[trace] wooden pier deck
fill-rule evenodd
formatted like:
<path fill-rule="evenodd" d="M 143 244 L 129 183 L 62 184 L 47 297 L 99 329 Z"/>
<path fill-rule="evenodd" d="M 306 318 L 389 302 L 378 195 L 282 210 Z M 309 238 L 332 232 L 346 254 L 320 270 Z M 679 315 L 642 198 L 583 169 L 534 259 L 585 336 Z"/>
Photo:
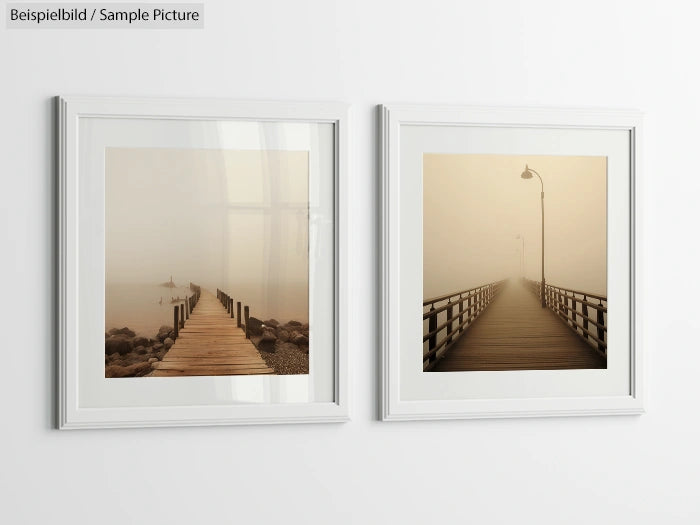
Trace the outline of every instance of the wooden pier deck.
<path fill-rule="evenodd" d="M 436 363 L 432 371 L 521 370 L 554 369 L 583 369 L 606 368 L 606 358 L 581 339 L 549 308 L 542 308 L 539 299 L 519 282 L 509 282 L 475 322 L 460 337 Z"/>
<path fill-rule="evenodd" d="M 274 370 L 268 367 L 251 341 L 245 337 L 245 333 L 213 294 L 203 290 L 200 299 L 179 334 L 174 344 L 158 364 L 152 375 L 165 377 L 180 376 L 209 376 L 263 374 L 275 374 Z"/>

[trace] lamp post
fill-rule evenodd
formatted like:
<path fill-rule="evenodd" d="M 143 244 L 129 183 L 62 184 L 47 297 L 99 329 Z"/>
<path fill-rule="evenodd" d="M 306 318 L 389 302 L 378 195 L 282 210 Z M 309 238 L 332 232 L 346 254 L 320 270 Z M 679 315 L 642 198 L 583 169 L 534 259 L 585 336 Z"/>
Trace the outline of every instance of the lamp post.
<path fill-rule="evenodd" d="M 545 287 L 544 262 L 544 195 L 542 178 L 537 172 L 526 165 L 525 169 L 521 175 L 521 179 L 531 179 L 533 173 L 537 176 L 541 184 L 541 227 L 542 243 L 541 266 L 541 306 L 546 308 Z"/>

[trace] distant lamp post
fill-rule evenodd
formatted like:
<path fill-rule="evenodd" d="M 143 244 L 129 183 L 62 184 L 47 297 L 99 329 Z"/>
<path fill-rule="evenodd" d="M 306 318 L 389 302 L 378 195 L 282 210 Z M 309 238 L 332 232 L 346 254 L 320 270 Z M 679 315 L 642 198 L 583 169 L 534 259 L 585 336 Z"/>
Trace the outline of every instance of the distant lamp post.
<path fill-rule="evenodd" d="M 541 219 L 542 243 L 541 266 L 541 306 L 546 308 L 545 289 L 544 260 L 544 195 L 542 178 L 537 172 L 526 165 L 525 169 L 521 175 L 521 179 L 531 179 L 533 173 L 537 176 L 541 184 Z"/>
<path fill-rule="evenodd" d="M 520 239 L 522 242 L 521 257 L 520 266 L 521 273 L 521 277 L 525 278 L 525 270 L 524 239 L 524 235 L 520 234 L 518 234 L 517 236 L 516 234 L 516 239 Z"/>

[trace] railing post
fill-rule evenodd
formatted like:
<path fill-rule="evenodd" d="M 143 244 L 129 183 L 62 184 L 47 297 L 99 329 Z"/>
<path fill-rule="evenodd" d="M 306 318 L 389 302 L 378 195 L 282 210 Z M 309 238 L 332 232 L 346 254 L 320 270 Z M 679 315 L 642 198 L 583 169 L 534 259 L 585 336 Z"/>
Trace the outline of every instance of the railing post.
<path fill-rule="evenodd" d="M 237 320 L 237 327 L 241 328 L 241 303 L 239 300 L 237 303 L 237 310 L 236 314 Z"/>
<path fill-rule="evenodd" d="M 578 332 L 578 328 L 576 324 L 577 318 L 577 303 L 575 299 L 575 294 L 572 293 L 571 302 L 571 311 L 572 327 L 574 331 Z"/>
<path fill-rule="evenodd" d="M 184 304 L 182 304 L 180 310 L 180 322 L 181 328 L 184 327 Z"/>
<path fill-rule="evenodd" d="M 598 300 L 601 307 L 600 309 L 597 309 L 597 321 L 599 325 L 597 329 L 598 337 L 599 341 L 605 341 L 605 331 L 603 327 L 605 323 L 604 313 L 602 309 L 602 301 Z M 602 344 L 598 343 L 598 349 L 606 353 L 605 344 L 601 349 L 601 345 Z"/>
<path fill-rule="evenodd" d="M 227 294 L 226 298 L 225 305 L 227 309 L 227 313 L 231 314 L 231 301 L 230 296 L 229 298 Z"/>
<path fill-rule="evenodd" d="M 249 306 L 246 305 L 244 308 L 245 328 L 245 335 L 246 339 L 250 339 L 249 332 Z"/>
<path fill-rule="evenodd" d="M 585 334 L 585 339 L 588 340 L 588 313 L 587 298 L 584 294 L 583 298 L 582 309 L 583 323 Z"/>
<path fill-rule="evenodd" d="M 189 300 L 190 298 L 186 296 L 184 305 L 183 305 L 185 308 L 185 319 L 189 319 Z"/>
<path fill-rule="evenodd" d="M 459 329 L 459 333 L 462 333 L 464 329 L 463 324 L 463 323 L 464 302 L 462 296 L 460 293 L 459 300 L 459 323 L 460 327 Z"/>
<path fill-rule="evenodd" d="M 174 320 L 173 324 L 174 328 L 174 332 L 175 338 L 177 338 L 179 334 L 179 309 L 178 305 L 174 305 Z"/>
<path fill-rule="evenodd" d="M 234 319 L 234 315 L 233 298 L 229 299 L 229 305 L 230 317 Z"/>
<path fill-rule="evenodd" d="M 450 334 L 452 330 L 453 307 L 450 299 L 448 299 L 447 317 L 448 325 L 447 323 L 446 337 L 447 339 L 445 347 L 446 348 L 448 344 L 452 341 L 452 337 Z"/>
<path fill-rule="evenodd" d="M 472 295 L 470 292 L 468 299 L 468 309 L 467 307 L 469 323 L 467 324 L 471 324 L 472 318 Z"/>
<path fill-rule="evenodd" d="M 437 314 L 433 313 L 435 309 L 433 304 L 431 304 L 430 312 L 433 314 L 429 318 L 429 324 L 428 329 L 429 333 L 434 331 L 437 327 Z M 437 340 L 437 334 L 434 334 L 429 337 L 429 343 L 428 348 L 429 352 L 433 350 L 436 346 Z M 436 361 L 436 355 L 431 355 L 429 358 L 429 363 Z"/>

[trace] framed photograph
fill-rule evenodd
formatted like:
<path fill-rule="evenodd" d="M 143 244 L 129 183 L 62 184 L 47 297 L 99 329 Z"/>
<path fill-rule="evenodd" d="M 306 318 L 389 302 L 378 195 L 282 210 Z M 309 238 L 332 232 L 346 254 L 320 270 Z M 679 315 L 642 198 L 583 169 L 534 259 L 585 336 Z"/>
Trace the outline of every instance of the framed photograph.
<path fill-rule="evenodd" d="M 59 428 L 83 428 L 345 421 L 348 417 L 345 287 L 346 191 L 348 106 L 338 103 L 294 103 L 215 100 L 61 97 L 57 98 L 59 130 Z"/>
<path fill-rule="evenodd" d="M 381 107 L 383 190 L 383 379 L 382 416 L 384 420 L 440 419 L 536 416 L 635 414 L 643 413 L 641 327 L 637 312 L 639 272 L 639 211 L 636 206 L 640 177 L 641 114 L 635 111 L 453 107 L 394 105 Z"/>

